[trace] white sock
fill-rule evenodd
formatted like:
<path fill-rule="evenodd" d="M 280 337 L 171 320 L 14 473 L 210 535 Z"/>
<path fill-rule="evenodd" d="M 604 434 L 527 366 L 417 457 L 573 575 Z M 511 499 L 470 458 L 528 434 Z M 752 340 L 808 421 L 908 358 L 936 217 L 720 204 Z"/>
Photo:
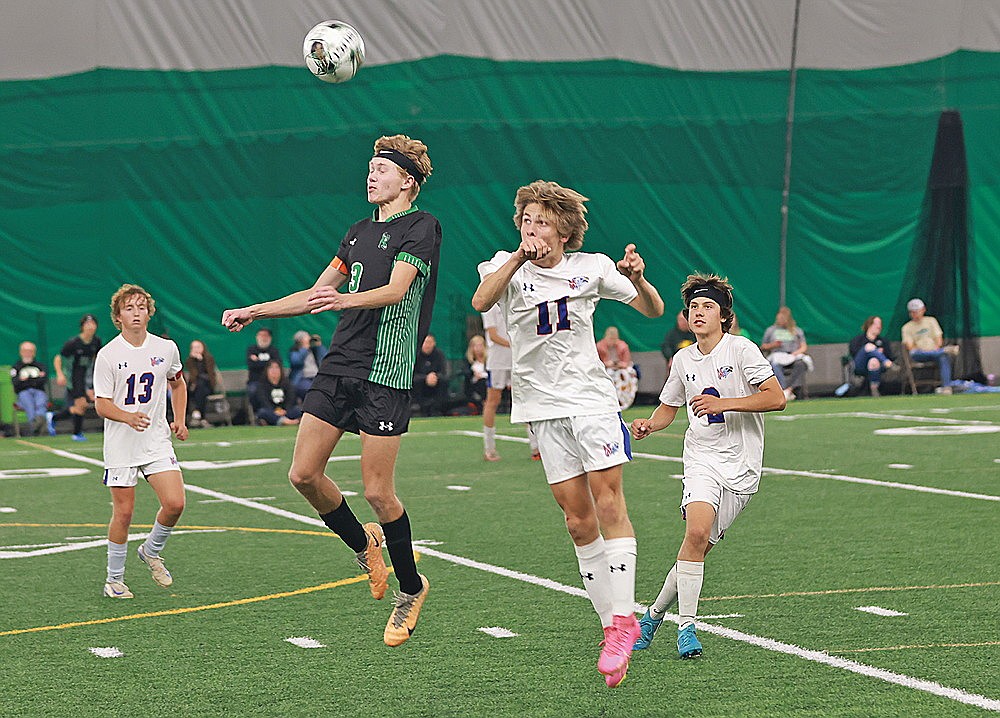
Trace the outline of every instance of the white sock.
<path fill-rule="evenodd" d="M 659 593 L 650 608 L 650 614 L 655 619 L 662 619 L 664 615 L 677 599 L 678 594 L 677 567 L 676 563 L 671 568 L 667 575 L 663 585 Z"/>
<path fill-rule="evenodd" d="M 154 525 L 143 545 L 146 555 L 154 557 L 158 556 L 163 549 L 167 540 L 174 527 L 167 527 L 154 520 Z"/>
<path fill-rule="evenodd" d="M 683 629 L 695 622 L 704 575 L 704 562 L 698 562 L 677 560 L 676 564 L 678 611 L 680 618 L 679 628 Z"/>
<path fill-rule="evenodd" d="M 605 541 L 600 534 L 596 540 L 587 545 L 574 547 L 578 558 L 580 572 L 587 594 L 600 618 L 602 627 L 608 627 L 612 625 L 612 606 L 611 583 L 605 547 Z"/>
<path fill-rule="evenodd" d="M 496 426 L 488 427 L 484 426 L 483 430 L 484 436 L 484 450 L 487 452 L 492 452 L 496 450 Z"/>
<path fill-rule="evenodd" d="M 530 424 L 527 424 L 527 434 L 529 441 L 529 443 L 532 453 L 538 453 L 538 444 L 537 437 Z"/>
<path fill-rule="evenodd" d="M 123 581 L 127 552 L 127 542 L 118 544 L 108 540 L 107 545 L 107 582 L 119 582 Z"/>
<path fill-rule="evenodd" d="M 625 616 L 634 615 L 635 593 L 635 576 L 637 549 L 636 537 L 621 537 L 605 540 L 605 553 L 609 567 L 613 615 Z"/>

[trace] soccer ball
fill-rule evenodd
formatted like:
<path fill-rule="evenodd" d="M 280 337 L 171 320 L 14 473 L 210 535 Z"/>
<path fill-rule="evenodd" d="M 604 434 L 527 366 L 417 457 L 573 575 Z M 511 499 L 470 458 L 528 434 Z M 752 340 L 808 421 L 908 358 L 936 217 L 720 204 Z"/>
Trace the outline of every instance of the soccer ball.
<path fill-rule="evenodd" d="M 307 68 L 320 80 L 331 83 L 340 83 L 352 79 L 365 60 L 365 50 L 363 38 L 355 28 L 344 22 L 336 20 L 328 20 L 315 25 L 305 36 L 303 47 L 303 55 Z"/>

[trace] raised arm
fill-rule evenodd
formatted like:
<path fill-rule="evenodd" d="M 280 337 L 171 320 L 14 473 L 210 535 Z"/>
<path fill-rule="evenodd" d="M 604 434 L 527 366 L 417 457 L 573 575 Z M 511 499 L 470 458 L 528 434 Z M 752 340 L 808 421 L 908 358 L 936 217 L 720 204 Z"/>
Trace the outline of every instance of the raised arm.
<path fill-rule="evenodd" d="M 309 297 L 320 288 L 327 287 L 335 290 L 346 281 L 346 276 L 333 266 L 328 264 L 311 288 L 299 291 L 276 300 L 255 304 L 240 308 L 225 310 L 222 316 L 221 324 L 233 332 L 238 332 L 253 321 L 258 319 L 288 317 L 301 315 L 310 311 Z"/>
<path fill-rule="evenodd" d="M 628 244 L 625 249 L 624 258 L 617 263 L 618 271 L 632 282 L 639 294 L 628 304 L 645 316 L 655 318 L 662 316 L 664 312 L 664 303 L 655 287 L 644 278 L 645 263 L 636 250 L 635 244 Z"/>
<path fill-rule="evenodd" d="M 473 295 L 472 302 L 473 308 L 480 312 L 485 312 L 495 305 L 503 294 L 515 272 L 528 260 L 524 253 L 520 249 L 509 257 L 507 261 L 497 270 L 483 279 Z"/>

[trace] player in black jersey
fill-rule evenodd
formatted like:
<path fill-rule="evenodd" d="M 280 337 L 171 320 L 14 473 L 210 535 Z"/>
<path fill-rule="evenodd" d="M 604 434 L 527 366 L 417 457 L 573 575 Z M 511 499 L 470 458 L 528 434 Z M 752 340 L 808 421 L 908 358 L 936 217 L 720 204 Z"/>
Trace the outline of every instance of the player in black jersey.
<path fill-rule="evenodd" d="M 412 633 L 430 584 L 418 573 L 413 555 L 409 517 L 395 493 L 394 472 L 401 436 L 408 429 L 412 376 L 417 349 L 428 331 L 435 292 L 442 230 L 437 219 L 414 204 L 422 184 L 433 170 L 424 143 L 402 135 L 379 137 L 367 174 L 367 199 L 376 206 L 372 216 L 350 226 L 334 258 L 312 287 L 272 301 L 224 311 L 221 324 L 236 332 L 256 319 L 295 316 L 332 310 L 342 312 L 330 348 L 304 401 L 289 479 L 331 529 L 356 551 L 359 566 L 368 573 L 371 594 L 380 600 L 386 591 L 388 574 L 381 549 L 385 544 L 401 588 L 383 636 L 387 646 L 401 645 Z M 362 441 L 361 473 L 366 496 L 380 523 L 360 524 L 335 483 L 324 473 L 331 454 L 344 432 L 360 433 Z"/>
<path fill-rule="evenodd" d="M 93 379 L 93 369 L 97 354 L 102 347 L 102 341 L 96 334 L 98 325 L 97 318 L 92 314 L 85 314 L 80 321 L 80 333 L 67 341 L 53 361 L 57 379 L 57 386 L 66 387 L 66 404 L 62 411 L 54 416 L 50 425 L 50 433 L 54 433 L 54 422 L 69 417 L 73 420 L 73 441 L 87 441 L 83 431 L 83 419 L 89 402 L 94 402 Z"/>

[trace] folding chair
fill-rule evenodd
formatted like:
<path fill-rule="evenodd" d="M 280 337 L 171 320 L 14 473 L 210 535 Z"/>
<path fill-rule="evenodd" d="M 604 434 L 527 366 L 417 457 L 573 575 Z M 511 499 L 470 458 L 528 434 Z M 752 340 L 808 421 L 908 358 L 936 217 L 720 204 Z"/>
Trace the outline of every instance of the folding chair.
<path fill-rule="evenodd" d="M 900 346 L 900 350 L 902 377 L 902 394 L 909 387 L 911 394 L 918 394 L 920 388 L 928 387 L 932 390 L 940 384 L 939 366 L 937 361 L 914 362 L 911 358 L 910 353 L 905 346 Z"/>
<path fill-rule="evenodd" d="M 214 415 L 220 419 L 228 426 L 232 426 L 232 413 L 230 404 L 227 397 L 224 379 L 221 371 L 216 368 L 214 379 L 216 389 L 216 393 L 210 394 L 207 398 L 206 413 Z"/>

